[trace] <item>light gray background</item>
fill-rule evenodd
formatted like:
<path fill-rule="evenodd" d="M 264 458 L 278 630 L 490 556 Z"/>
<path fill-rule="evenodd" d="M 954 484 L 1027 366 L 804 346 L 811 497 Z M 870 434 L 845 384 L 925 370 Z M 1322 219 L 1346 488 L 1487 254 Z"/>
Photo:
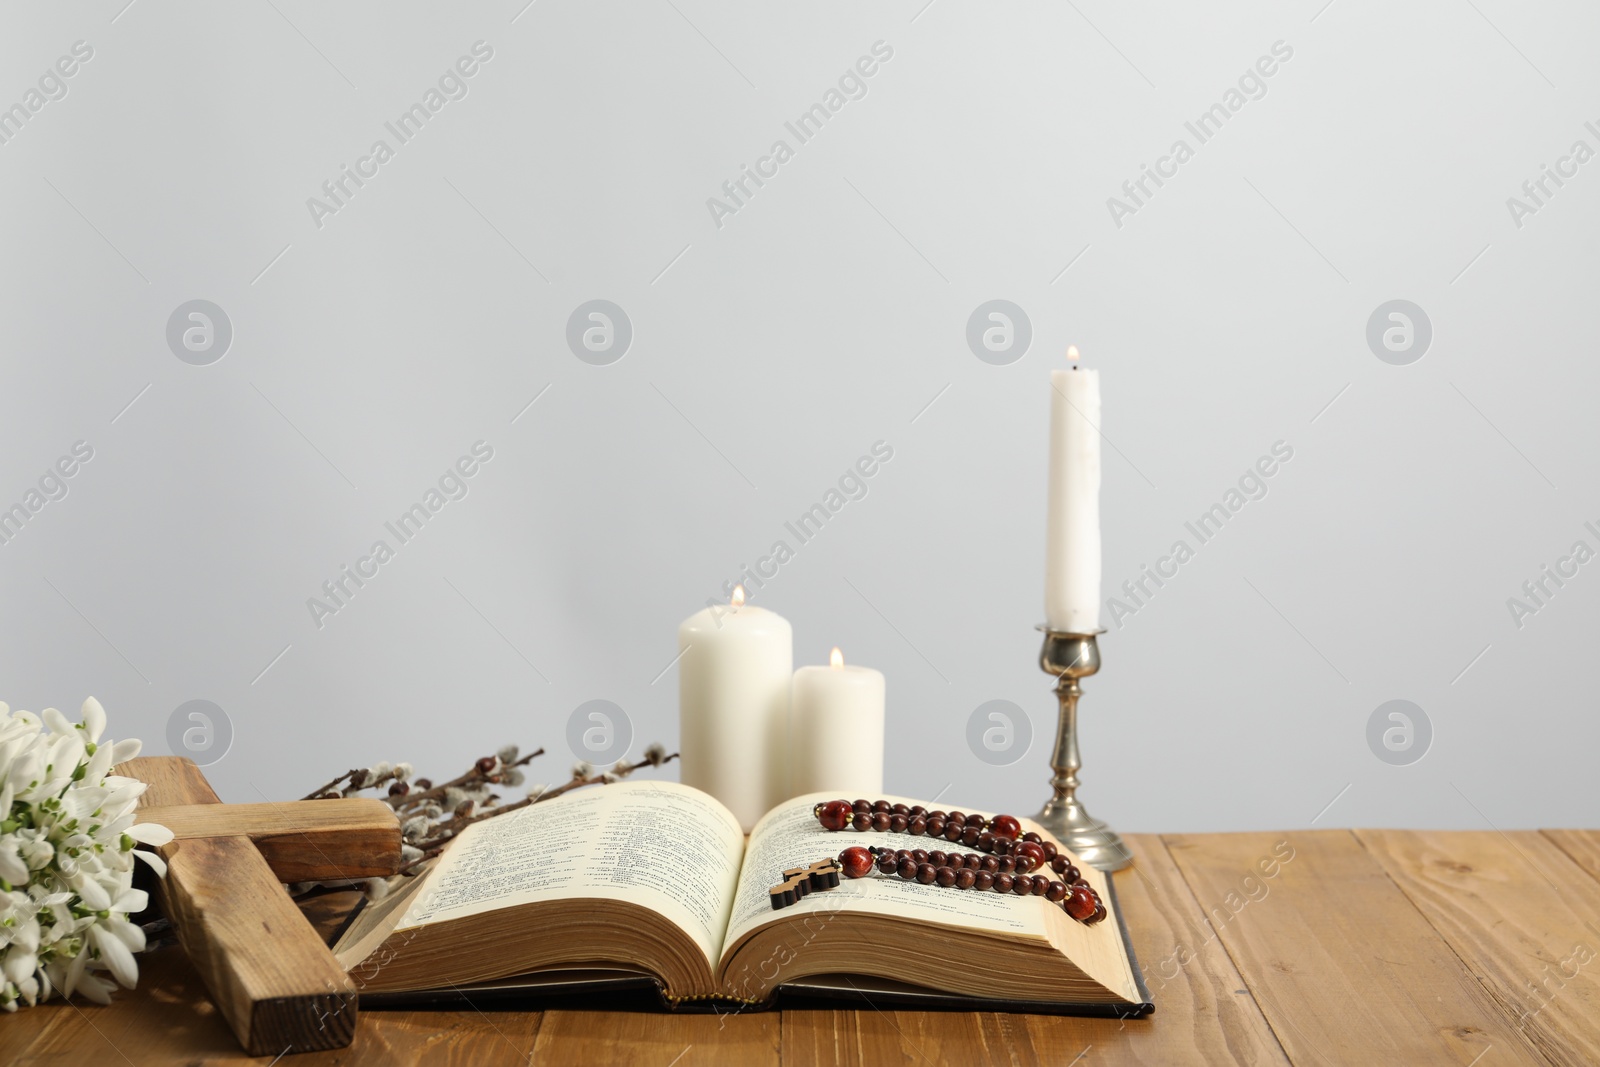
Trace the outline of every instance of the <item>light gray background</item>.
<path fill-rule="evenodd" d="M 1594 824 L 1592 655 L 1600 564 L 1589 564 L 1519 630 L 1505 603 L 1596 521 L 1593 326 L 1600 161 L 1590 163 L 1519 229 L 1505 202 L 1600 119 L 1600 11 L 1574 2 L 1308 0 L 1291 4 L 739 4 L 686 0 L 415 5 L 111 2 L 7 8 L 0 36 L 0 104 L 10 106 L 78 39 L 95 57 L 0 152 L 0 308 L 4 318 L 0 507 L 13 504 L 80 438 L 95 457 L 0 553 L 0 695 L 21 708 L 103 699 L 114 729 L 163 752 L 173 709 L 195 698 L 223 707 L 236 738 L 209 773 L 229 800 L 292 797 L 347 767 L 389 757 L 444 773 L 510 739 L 552 750 L 536 777 L 566 774 L 568 715 L 594 697 L 627 709 L 636 741 L 676 741 L 675 629 L 881 438 L 895 458 L 754 600 L 793 620 L 797 663 L 823 662 L 831 644 L 889 676 L 889 790 L 1026 813 L 1043 800 L 1054 706 L 1038 655 L 1049 371 L 1072 342 L 1104 373 L 1106 593 L 1156 559 L 1278 439 L 1295 457 L 1145 608 L 1103 639 L 1104 673 L 1086 683 L 1083 731 L 1090 808 L 1130 831 L 1381 824 L 1472 828 Z M 480 438 L 496 451 L 469 487 L 319 631 L 305 603 Z M 481 38 L 495 58 L 322 229 L 305 204 Z M 1281 39 L 1294 58 L 1120 229 L 1105 203 Z M 705 201 L 752 163 L 878 39 L 894 58 L 719 231 Z M 1390 299 L 1414 300 L 1432 320 L 1432 348 L 1409 367 L 1380 363 L 1364 340 L 1368 315 Z M 1008 367 L 981 363 L 965 343 L 967 316 L 989 299 L 1014 300 L 1032 320 L 1032 348 Z M 591 298 L 623 306 L 635 337 L 620 363 L 591 367 L 566 349 L 567 316 Z M 172 309 L 197 297 L 225 308 L 236 336 L 220 363 L 185 365 L 164 341 Z M 971 710 L 994 699 L 1028 709 L 1033 749 L 1009 767 L 979 761 L 965 739 Z M 1425 759 L 1393 767 L 1368 750 L 1367 718 L 1392 698 L 1424 708 L 1434 735 Z"/>

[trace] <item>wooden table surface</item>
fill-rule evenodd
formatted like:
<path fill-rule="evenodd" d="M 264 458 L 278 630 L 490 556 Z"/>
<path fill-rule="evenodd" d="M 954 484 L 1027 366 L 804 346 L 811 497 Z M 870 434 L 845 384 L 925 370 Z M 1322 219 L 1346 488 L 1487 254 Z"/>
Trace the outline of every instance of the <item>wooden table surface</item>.
<path fill-rule="evenodd" d="M 1324 830 L 1272 833 L 1133 836 L 1136 866 L 1118 877 L 1118 892 L 1157 1011 L 1148 1019 L 1125 1021 L 978 1013 L 913 1013 L 872 1008 L 690 1016 L 621 1011 L 363 1012 L 352 1049 L 284 1057 L 295 1066 L 409 1064 L 637 1064 L 659 1067 L 849 1064 L 1323 1064 L 1600 1065 L 1600 831 L 1457 832 Z M 178 948 L 143 956 L 140 989 L 119 993 L 112 1007 L 54 1003 L 0 1018 L 0 1064 L 132 1065 L 270 1063 L 241 1055 Z M 1271 879 L 1260 877 L 1258 861 L 1290 848 L 1294 854 Z"/>

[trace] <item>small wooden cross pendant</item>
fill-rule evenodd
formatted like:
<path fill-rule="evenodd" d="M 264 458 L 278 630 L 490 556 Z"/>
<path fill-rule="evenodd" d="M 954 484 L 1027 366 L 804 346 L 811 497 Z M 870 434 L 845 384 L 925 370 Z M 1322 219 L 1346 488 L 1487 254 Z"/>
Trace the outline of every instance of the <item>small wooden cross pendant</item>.
<path fill-rule="evenodd" d="M 772 909 L 778 910 L 796 903 L 811 892 L 835 888 L 840 884 L 841 868 L 837 859 L 830 858 L 813 863 L 809 867 L 788 869 L 783 872 L 784 882 L 769 889 Z"/>
<path fill-rule="evenodd" d="M 185 758 L 140 756 L 113 771 L 148 783 L 136 813 L 136 820 L 166 825 L 176 837 L 158 850 L 169 867 L 154 895 L 218 1008 L 247 1052 L 255 1056 L 347 1047 L 354 1038 L 358 990 L 280 883 L 393 875 L 401 865 L 399 824 L 389 804 L 366 798 L 232 805 L 222 804 L 197 765 Z"/>

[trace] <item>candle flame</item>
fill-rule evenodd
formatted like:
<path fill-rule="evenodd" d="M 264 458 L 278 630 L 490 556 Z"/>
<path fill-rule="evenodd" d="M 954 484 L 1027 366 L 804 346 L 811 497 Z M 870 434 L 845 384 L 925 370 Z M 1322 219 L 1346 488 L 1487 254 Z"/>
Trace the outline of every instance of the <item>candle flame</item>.
<path fill-rule="evenodd" d="M 746 600 L 746 593 L 741 583 L 735 587 L 731 596 L 731 606 L 736 609 L 742 607 Z"/>
<path fill-rule="evenodd" d="M 1079 350 L 1076 345 L 1069 345 L 1066 352 L 1066 358 L 1075 365 L 1080 361 L 1080 355 Z"/>
<path fill-rule="evenodd" d="M 830 667 L 835 670 L 843 668 L 843 657 L 840 648 L 836 646 L 832 650 L 830 654 Z"/>

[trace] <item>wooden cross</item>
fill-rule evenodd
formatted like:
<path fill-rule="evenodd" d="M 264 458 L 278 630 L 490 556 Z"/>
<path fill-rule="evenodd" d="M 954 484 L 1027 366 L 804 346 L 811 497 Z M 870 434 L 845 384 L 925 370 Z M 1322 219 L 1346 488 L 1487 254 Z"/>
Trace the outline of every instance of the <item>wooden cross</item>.
<path fill-rule="evenodd" d="M 837 859 L 831 858 L 815 862 L 808 867 L 788 869 L 783 872 L 784 881 L 769 890 L 772 909 L 778 910 L 796 903 L 811 891 L 835 888 L 840 884 L 841 867 Z"/>
<path fill-rule="evenodd" d="M 195 762 L 179 757 L 139 757 L 119 766 L 114 772 L 147 782 L 135 819 L 169 827 L 176 837 L 158 850 L 169 867 L 154 895 L 218 1008 L 250 1055 L 268 1055 L 346 1047 L 354 1040 L 358 990 L 280 883 L 393 875 L 401 865 L 399 824 L 390 805 L 373 798 L 223 805 Z"/>

